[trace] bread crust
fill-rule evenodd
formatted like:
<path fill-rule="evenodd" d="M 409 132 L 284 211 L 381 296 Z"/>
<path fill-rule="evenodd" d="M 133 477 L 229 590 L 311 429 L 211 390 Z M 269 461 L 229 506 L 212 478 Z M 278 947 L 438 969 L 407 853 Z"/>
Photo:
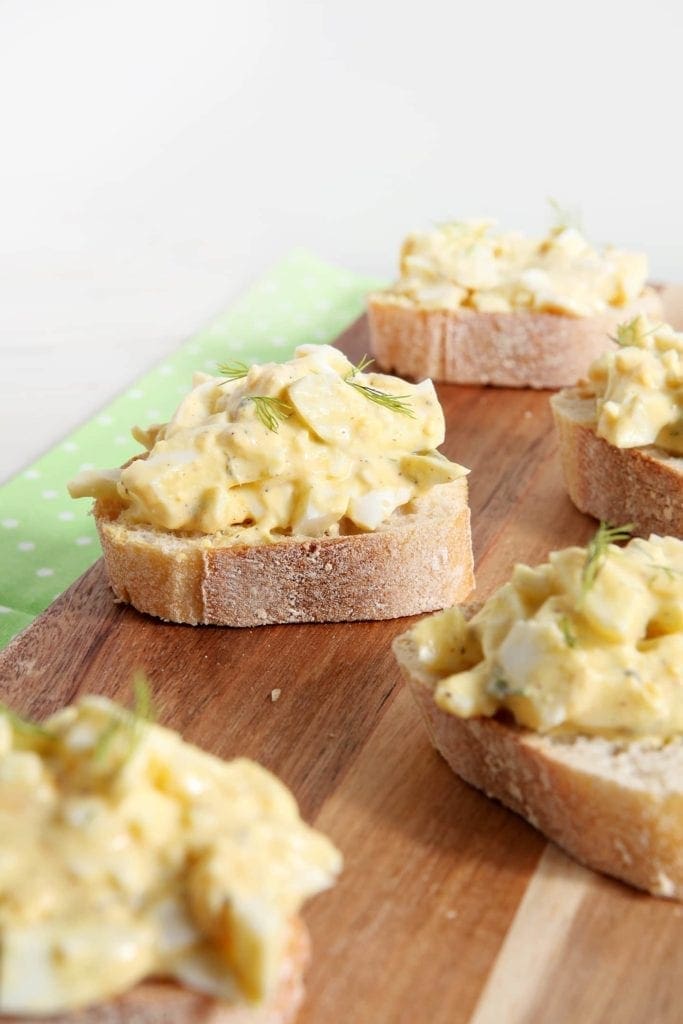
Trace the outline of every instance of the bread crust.
<path fill-rule="evenodd" d="M 570 498 L 580 511 L 614 524 L 631 523 L 635 533 L 647 537 L 652 533 L 683 537 L 683 458 L 667 454 L 651 447 L 621 449 L 596 434 L 596 398 L 585 394 L 578 387 L 563 390 L 551 398 L 551 406 L 559 437 L 561 458 L 565 482 Z"/>
<path fill-rule="evenodd" d="M 2 1017 L 3 1024 L 37 1024 L 38 1020 L 47 1020 L 51 1024 L 292 1024 L 304 998 L 303 976 L 310 959 L 310 937 L 305 925 L 298 917 L 292 923 L 277 988 L 267 1003 L 257 1006 L 247 1004 L 229 1005 L 171 982 L 157 981 L 144 982 L 116 999 L 69 1014 L 62 1014 L 48 1018 Z"/>
<path fill-rule="evenodd" d="M 609 338 L 618 325 L 641 313 L 657 318 L 662 316 L 662 300 L 652 288 L 646 288 L 642 296 L 627 307 L 611 309 L 603 314 L 581 317 L 523 310 L 501 313 L 487 313 L 469 309 L 434 310 L 388 301 L 383 293 L 375 293 L 369 297 L 368 310 L 372 348 L 379 367 L 415 379 L 429 377 L 441 381 L 462 384 L 489 384 L 508 387 L 555 388 L 576 383 L 594 359 L 613 345 Z"/>
<path fill-rule="evenodd" d="M 117 598 L 149 614 L 174 622 L 250 626 L 274 623 L 344 621 L 393 618 L 442 608 L 465 598 L 474 584 L 467 483 L 465 477 L 436 486 L 393 515 L 374 532 L 319 539 L 289 539 L 256 546 L 234 545 L 222 548 L 215 537 L 199 535 L 184 537 L 142 526 L 129 526 L 119 520 L 121 507 L 98 499 L 94 510 L 109 580 Z"/>
<path fill-rule="evenodd" d="M 493 718 L 460 719 L 439 709 L 432 696 L 437 679 L 420 665 L 417 649 L 409 633 L 395 639 L 393 650 L 424 720 L 433 744 L 462 779 L 514 810 L 582 863 L 658 896 L 683 900 L 683 739 L 679 737 L 660 747 L 644 740 L 623 744 L 599 737 L 559 738 L 540 734 Z"/>

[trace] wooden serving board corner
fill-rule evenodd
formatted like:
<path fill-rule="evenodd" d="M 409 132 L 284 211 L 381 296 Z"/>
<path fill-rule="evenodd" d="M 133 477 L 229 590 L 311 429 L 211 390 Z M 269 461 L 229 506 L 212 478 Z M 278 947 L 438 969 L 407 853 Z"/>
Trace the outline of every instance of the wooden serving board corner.
<path fill-rule="evenodd" d="M 114 603 L 100 560 L 0 655 L 0 697 L 39 718 L 89 691 L 128 701 L 133 671 L 143 667 L 152 681 L 161 721 L 220 757 L 251 756 L 278 774 L 293 789 L 306 819 L 329 834 L 346 856 L 340 884 L 305 908 L 315 947 L 300 1024 L 652 1024 L 680 1024 L 683 1014 L 683 906 L 649 897 L 573 863 L 524 821 L 458 780 L 433 749 L 391 654 L 390 641 L 413 621 L 226 629 L 165 624 Z M 540 562 L 555 548 L 587 541 L 596 524 L 573 508 L 563 488 L 546 392 L 439 386 L 447 422 L 446 455 L 471 468 L 470 489 L 478 600 L 506 580 L 515 561 Z M 354 360 L 370 348 L 364 317 L 338 340 Z M 683 311 L 680 289 L 667 299 Z"/>

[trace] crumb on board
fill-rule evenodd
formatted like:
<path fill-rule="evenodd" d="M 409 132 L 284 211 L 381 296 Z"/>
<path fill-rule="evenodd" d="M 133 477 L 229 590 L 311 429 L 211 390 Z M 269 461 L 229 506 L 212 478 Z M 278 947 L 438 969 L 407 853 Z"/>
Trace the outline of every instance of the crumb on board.
<path fill-rule="evenodd" d="M 270 698 L 273 703 L 277 701 L 280 697 L 282 692 L 280 688 L 274 688 L 270 693 Z"/>

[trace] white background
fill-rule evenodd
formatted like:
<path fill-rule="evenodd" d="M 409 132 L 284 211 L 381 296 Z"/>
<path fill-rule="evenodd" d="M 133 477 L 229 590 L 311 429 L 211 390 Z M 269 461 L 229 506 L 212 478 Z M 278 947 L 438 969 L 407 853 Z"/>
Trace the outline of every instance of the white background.
<path fill-rule="evenodd" d="M 400 238 L 408 230 L 453 217 L 493 215 L 505 226 L 533 231 L 548 224 L 547 195 L 578 208 L 591 239 L 646 249 L 654 277 L 683 279 L 682 163 L 679 130 L 681 39 L 677 2 L 576 2 L 564 5 L 536 0 L 478 3 L 269 0 L 0 0 L 0 336 L 1 477 L 40 453 L 226 304 L 291 247 L 299 244 L 352 269 L 391 277 Z"/>

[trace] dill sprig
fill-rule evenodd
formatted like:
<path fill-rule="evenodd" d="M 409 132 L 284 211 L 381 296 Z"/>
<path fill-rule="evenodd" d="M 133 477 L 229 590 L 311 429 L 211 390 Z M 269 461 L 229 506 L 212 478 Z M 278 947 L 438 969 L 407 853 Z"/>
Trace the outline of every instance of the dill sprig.
<path fill-rule="evenodd" d="M 227 380 L 220 382 L 224 383 L 241 379 L 247 376 L 250 367 L 242 361 L 233 361 L 226 363 L 217 363 L 218 372 Z"/>
<path fill-rule="evenodd" d="M 14 731 L 28 738 L 53 738 L 51 733 L 47 730 L 39 723 L 27 717 L 18 714 L 3 702 L 0 702 L 0 714 L 5 716 Z"/>
<path fill-rule="evenodd" d="M 415 419 L 415 415 L 408 402 L 410 396 L 406 395 L 395 396 L 355 380 L 356 375 L 362 372 L 375 361 L 365 355 L 352 368 L 343 380 L 348 384 L 372 402 L 390 410 Z"/>
<path fill-rule="evenodd" d="M 293 409 L 289 404 L 278 398 L 270 396 L 249 396 L 246 400 L 254 403 L 256 414 L 261 422 L 269 431 L 278 432 L 279 428 L 279 423 L 284 421 L 292 415 Z"/>
<path fill-rule="evenodd" d="M 581 599 L 583 600 L 594 584 L 603 563 L 609 545 L 629 540 L 633 530 L 633 524 L 627 524 L 617 527 L 609 525 L 606 521 L 601 521 L 597 531 L 586 547 L 586 556 L 581 574 Z"/>
<path fill-rule="evenodd" d="M 560 231 L 567 229 L 573 229 L 582 233 L 582 220 L 580 210 L 575 207 L 566 207 L 559 203 L 559 201 L 553 197 L 547 197 L 547 201 L 551 208 L 554 214 L 554 222 L 552 226 L 555 230 Z"/>
<path fill-rule="evenodd" d="M 683 570 L 674 568 L 660 563 L 650 562 L 651 567 L 656 570 L 664 572 L 669 580 L 674 580 L 678 576 L 683 575 Z"/>
<path fill-rule="evenodd" d="M 137 724 L 147 724 L 153 722 L 156 718 L 156 712 L 152 696 L 151 686 L 143 671 L 137 671 L 133 679 L 133 692 L 134 700 L 132 712 Z"/>
<path fill-rule="evenodd" d="M 124 730 L 127 734 L 128 750 L 126 756 L 131 756 L 146 726 L 154 721 L 156 717 L 150 684 L 143 672 L 136 672 L 133 679 L 133 706 L 128 713 L 112 719 L 103 730 L 98 739 L 93 750 L 93 757 L 96 762 L 104 761 L 116 736 Z"/>
<path fill-rule="evenodd" d="M 619 324 L 616 329 L 616 337 L 609 334 L 609 338 L 621 347 L 627 347 L 636 345 L 638 339 L 650 336 L 660 329 L 661 324 L 656 324 L 646 331 L 640 334 L 638 330 L 638 325 L 642 316 L 639 314 L 629 321 Z"/>
<path fill-rule="evenodd" d="M 365 370 L 376 361 L 364 354 L 357 364 L 353 365 L 346 379 L 347 379 L 365 371 Z"/>
<path fill-rule="evenodd" d="M 559 620 L 559 626 L 564 638 L 566 645 L 571 648 L 575 647 L 577 643 L 577 638 L 572 626 L 571 621 L 567 615 L 563 615 Z"/>

